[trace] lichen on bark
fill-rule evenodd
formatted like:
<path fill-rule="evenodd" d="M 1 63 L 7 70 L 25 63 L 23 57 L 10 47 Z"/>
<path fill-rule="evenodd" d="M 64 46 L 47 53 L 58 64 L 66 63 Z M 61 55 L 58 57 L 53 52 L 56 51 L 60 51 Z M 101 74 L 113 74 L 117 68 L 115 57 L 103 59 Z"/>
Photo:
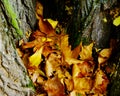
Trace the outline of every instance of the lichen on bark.
<path fill-rule="evenodd" d="M 32 30 L 32 27 L 34 27 L 36 21 L 36 17 L 35 17 L 34 9 L 32 9 L 33 8 L 32 0 L 30 0 L 28 4 L 30 4 L 31 3 L 31 5 L 28 5 L 26 9 L 26 7 L 25 4 L 23 4 L 21 0 L 0 0 L 0 96 L 30 96 L 35 93 L 34 92 L 34 87 L 29 77 L 27 71 L 21 59 L 19 56 L 16 50 L 16 46 L 15 44 L 20 38 L 24 38 L 25 39 L 25 35 L 27 31 Z M 13 9 L 6 9 L 5 6 L 8 6 L 3 4 L 7 4 L 9 2 L 11 5 Z M 21 33 L 19 34 L 19 32 L 17 33 L 18 30 L 21 30 L 23 32 L 23 36 L 21 35 Z M 30 24 L 30 23 L 28 23 L 30 21 L 30 18 L 34 18 L 33 22 Z M 13 21 L 15 20 L 14 24 L 12 24 L 11 19 L 13 19 Z M 29 17 L 29 14 L 32 14 L 30 15 L 31 17 Z M 7 7 L 7 8 L 11 8 L 11 7 Z M 27 17 L 29 17 L 29 21 Z M 5 3 L 5 1 L 7 2 L 7 3 Z M 28 10 L 30 8 L 31 10 Z M 13 11 L 11 14 L 11 11 Z M 16 5 L 13 4 L 15 3 Z M 25 10 L 23 10 L 25 8 Z M 21 22 L 20 24 L 19 22 Z M 16 33 L 17 35 L 15 35 Z M 26 11 L 26 13 L 25 12 Z"/>

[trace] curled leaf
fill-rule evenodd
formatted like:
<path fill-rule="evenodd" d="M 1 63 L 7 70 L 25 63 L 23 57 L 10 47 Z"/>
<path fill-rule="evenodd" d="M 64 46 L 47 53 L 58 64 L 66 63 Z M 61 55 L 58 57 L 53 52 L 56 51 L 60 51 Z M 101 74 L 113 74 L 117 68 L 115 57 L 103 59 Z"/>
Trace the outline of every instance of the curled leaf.
<path fill-rule="evenodd" d="M 43 16 L 43 5 L 39 2 L 37 0 L 36 7 L 36 14 L 37 16 L 36 15 L 37 19 L 41 18 L 39 17 L 40 15 Z"/>
<path fill-rule="evenodd" d="M 111 54 L 111 50 L 112 52 L 111 48 L 107 49 L 103 49 L 102 51 L 100 51 L 98 59 L 98 63 L 101 64 L 107 61 Z"/>
<path fill-rule="evenodd" d="M 42 16 L 41 16 L 38 23 L 40 31 L 47 35 L 48 36 L 54 36 L 55 34 L 55 32 L 51 24 L 46 20 L 44 20 Z"/>

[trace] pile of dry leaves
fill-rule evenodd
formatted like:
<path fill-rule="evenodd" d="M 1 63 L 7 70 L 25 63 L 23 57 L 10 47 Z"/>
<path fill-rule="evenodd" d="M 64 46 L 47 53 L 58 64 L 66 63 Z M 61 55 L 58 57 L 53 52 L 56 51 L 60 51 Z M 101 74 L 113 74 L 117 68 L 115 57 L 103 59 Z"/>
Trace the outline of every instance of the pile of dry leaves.
<path fill-rule="evenodd" d="M 111 54 L 111 48 L 107 49 L 100 50 L 94 48 L 96 51 L 97 63 L 93 55 L 93 50 L 94 43 L 92 43 L 86 46 L 83 46 L 81 42 L 79 46 L 78 45 L 75 49 L 71 50 L 71 46 L 69 45 L 68 38 L 69 38 L 67 34 L 65 34 L 64 29 L 60 26 L 58 21 L 55 21 L 51 19 L 44 19 L 43 16 L 43 11 L 42 13 L 43 8 L 40 3 L 37 3 L 36 11 L 36 15 L 38 20 L 38 29 L 30 35 L 30 41 L 26 43 L 22 43 L 20 47 L 17 49 L 20 51 L 18 51 L 28 71 L 29 75 L 33 82 L 35 87 L 37 96 L 102 96 L 106 94 L 107 84 L 108 86 L 109 81 L 105 73 L 101 70 L 101 66 L 104 66 L 106 63 Z"/>

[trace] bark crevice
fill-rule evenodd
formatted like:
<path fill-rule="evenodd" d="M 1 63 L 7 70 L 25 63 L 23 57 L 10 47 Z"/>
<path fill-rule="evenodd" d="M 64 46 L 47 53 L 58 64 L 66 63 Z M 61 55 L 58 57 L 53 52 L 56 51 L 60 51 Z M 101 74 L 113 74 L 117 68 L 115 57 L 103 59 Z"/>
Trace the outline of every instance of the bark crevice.
<path fill-rule="evenodd" d="M 34 93 L 34 86 L 33 86 L 31 81 L 29 77 L 26 69 L 23 63 L 16 50 L 16 46 L 15 43 L 20 39 L 17 32 L 15 31 L 22 30 L 23 34 L 22 38 L 26 39 L 25 36 L 26 32 L 28 31 L 32 31 L 32 28 L 34 28 L 36 20 L 35 11 L 33 5 L 32 5 L 32 0 L 29 1 L 31 4 L 29 7 L 29 9 L 25 9 L 27 8 L 21 3 L 21 0 L 0 0 L 1 4 L 0 5 L 0 96 L 29 96 Z M 17 18 L 9 17 L 11 16 L 10 12 L 8 12 L 3 3 L 5 2 L 5 1 L 10 3 L 14 9 L 12 11 L 16 12 L 13 14 L 12 15 L 16 14 Z M 10 23 L 12 23 L 12 19 L 16 20 L 18 27 L 14 27 L 17 26 Z M 29 20 L 26 19 L 26 14 L 28 18 L 30 13 L 31 14 Z M 30 21 L 34 20 L 33 21 L 33 22 Z M 15 37 L 18 36 L 18 38 Z M 32 23 L 27 23 L 30 22 Z M 19 27 L 19 29 L 17 28 Z M 30 9 L 32 10 L 29 10 Z"/>

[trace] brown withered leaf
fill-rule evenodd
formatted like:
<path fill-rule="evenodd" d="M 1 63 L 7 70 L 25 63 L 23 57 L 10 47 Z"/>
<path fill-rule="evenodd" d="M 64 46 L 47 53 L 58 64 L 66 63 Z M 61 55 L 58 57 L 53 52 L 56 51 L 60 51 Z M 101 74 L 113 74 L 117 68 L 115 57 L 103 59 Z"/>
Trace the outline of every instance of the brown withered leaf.
<path fill-rule="evenodd" d="M 21 57 L 25 54 L 19 49 L 21 48 L 16 48 L 16 50 L 19 56 Z"/>
<path fill-rule="evenodd" d="M 33 50 L 33 51 L 30 50 L 24 51 L 28 53 L 20 53 L 20 50 L 18 50 L 28 70 L 30 76 L 36 88 L 36 89 L 40 89 L 38 91 L 43 91 L 43 93 L 37 95 L 56 96 L 67 96 L 65 95 L 72 96 L 86 96 L 86 94 L 91 96 L 91 91 L 96 96 L 103 95 L 105 94 L 107 86 L 109 82 L 108 78 L 107 77 L 102 70 L 101 71 L 99 66 L 95 74 L 94 72 L 93 74 L 94 70 L 93 72 L 95 65 L 94 58 L 92 57 L 93 43 L 85 46 L 83 46 L 81 42 L 77 47 L 72 50 L 68 40 L 70 38 L 64 32 L 65 30 L 58 23 L 58 21 L 55 21 L 51 19 L 44 19 L 43 16 L 43 6 L 38 2 L 36 6 L 36 14 L 38 21 L 38 28 L 35 32 L 31 33 L 30 37 L 28 36 L 30 41 L 26 43 L 22 41 L 20 45 L 22 48 L 24 50 L 29 48 Z M 111 49 L 104 49 L 98 53 L 98 61 L 99 65 L 102 64 L 107 61 L 111 54 Z M 59 34 L 56 33 L 55 30 L 57 30 L 61 33 Z M 40 87 L 43 86 L 41 89 L 36 87 Z M 58 29 L 56 29 L 57 26 Z M 77 57 L 81 56 L 80 57 L 80 58 Z M 32 54 L 31 56 L 29 55 Z"/>
<path fill-rule="evenodd" d="M 92 60 L 93 60 L 92 53 L 93 43 L 90 44 L 86 46 L 82 46 L 81 52 L 79 53 L 81 61 L 82 60 L 89 60 L 87 61 Z"/>
<path fill-rule="evenodd" d="M 44 20 L 42 16 L 39 18 L 39 20 L 38 25 L 41 32 L 42 32 L 48 36 L 55 36 L 55 31 L 50 23 L 46 20 Z"/>
<path fill-rule="evenodd" d="M 84 94 L 90 92 L 90 91 L 92 87 L 92 79 L 88 77 L 86 78 L 75 78 L 77 77 L 73 78 L 74 84 L 74 90 L 76 90 L 82 94 Z"/>
<path fill-rule="evenodd" d="M 37 19 L 41 18 L 38 16 L 43 16 L 43 5 L 39 2 L 37 0 L 36 5 L 36 15 Z"/>
<path fill-rule="evenodd" d="M 83 43 L 80 43 L 77 47 L 72 50 L 72 55 L 74 58 L 78 58 L 80 52 L 82 47 L 81 44 Z"/>
<path fill-rule="evenodd" d="M 100 51 L 98 59 L 98 63 L 101 64 L 102 64 L 108 60 L 111 54 L 112 50 L 111 48 L 107 48 L 109 49 L 104 49 L 101 51 Z"/>
<path fill-rule="evenodd" d="M 36 30 L 36 31 L 31 33 L 30 39 L 31 41 L 37 39 L 41 37 L 45 37 L 46 35 L 38 30 Z"/>
<path fill-rule="evenodd" d="M 45 71 L 47 76 L 51 76 L 53 73 L 53 72 L 58 70 L 60 66 L 61 62 L 60 58 L 61 60 L 61 58 L 58 54 L 52 53 L 51 53 L 46 61 Z"/>
<path fill-rule="evenodd" d="M 78 64 L 74 64 L 72 70 L 72 76 L 75 77 L 81 78 L 85 77 L 89 77 L 92 76 L 93 71 L 94 69 L 94 65 L 89 62 L 85 61 L 81 62 L 83 63 Z"/>
<path fill-rule="evenodd" d="M 53 51 L 51 46 L 44 46 L 43 52 L 43 56 L 46 57 L 51 53 L 56 51 L 54 51 L 54 49 Z"/>
<path fill-rule="evenodd" d="M 22 49 L 24 49 L 24 50 L 28 48 L 32 48 L 36 45 L 38 44 L 38 40 L 33 40 L 33 41 L 25 43 L 22 45 Z"/>
<path fill-rule="evenodd" d="M 60 48 L 62 53 L 63 53 L 65 61 L 69 64 L 71 64 L 69 65 L 73 64 L 81 63 L 81 61 L 74 58 L 73 57 L 71 49 L 71 45 L 70 47 L 68 40 L 68 35 L 63 35 L 65 36 L 61 36 L 61 41 Z"/>
<path fill-rule="evenodd" d="M 106 94 L 107 84 L 108 86 L 109 81 L 107 77 L 103 71 L 99 69 L 98 68 L 96 75 L 94 84 L 93 89 L 92 89 L 94 93 Z"/>
<path fill-rule="evenodd" d="M 46 42 L 48 45 L 51 41 L 52 43 L 52 39 L 44 37 L 41 37 L 35 40 L 39 41 L 37 45 L 36 43 L 36 45 L 33 49 L 34 52 L 40 48 L 40 47 L 45 46 L 46 46 Z"/>
<path fill-rule="evenodd" d="M 46 92 L 47 90 L 48 96 L 65 96 L 64 87 L 62 83 L 60 82 L 59 78 L 55 76 L 56 77 L 50 78 L 49 78 L 45 84 L 45 87 L 44 85 Z"/>
<path fill-rule="evenodd" d="M 22 57 L 22 59 L 24 63 L 24 64 L 26 67 L 27 69 L 29 65 L 29 61 L 28 58 L 30 53 L 25 53 Z"/>
<path fill-rule="evenodd" d="M 72 91 L 74 87 L 74 84 L 73 79 L 69 72 L 66 70 L 64 74 L 65 77 L 62 79 L 64 79 L 64 83 L 68 91 Z M 61 69 L 61 71 L 62 71 L 62 70 Z M 67 78 L 66 79 L 66 77 L 67 77 Z"/>

